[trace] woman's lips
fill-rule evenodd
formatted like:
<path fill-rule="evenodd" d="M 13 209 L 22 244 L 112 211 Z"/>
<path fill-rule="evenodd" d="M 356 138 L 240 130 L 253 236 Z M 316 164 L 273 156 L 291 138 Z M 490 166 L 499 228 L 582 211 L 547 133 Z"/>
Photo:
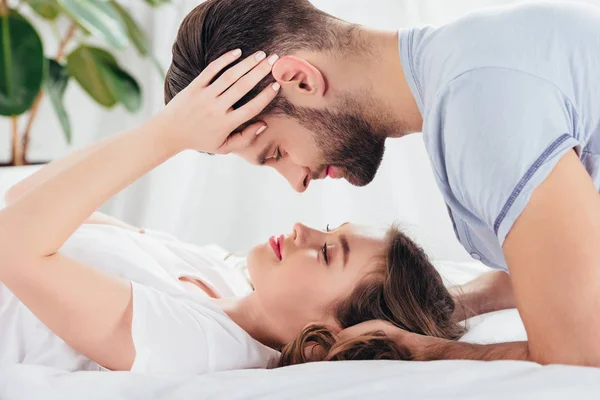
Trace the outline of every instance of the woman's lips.
<path fill-rule="evenodd" d="M 274 236 L 269 239 L 269 243 L 274 252 L 276 256 L 279 260 L 282 260 L 281 249 L 281 248 L 283 241 L 283 235 L 278 238 L 275 238 Z"/>

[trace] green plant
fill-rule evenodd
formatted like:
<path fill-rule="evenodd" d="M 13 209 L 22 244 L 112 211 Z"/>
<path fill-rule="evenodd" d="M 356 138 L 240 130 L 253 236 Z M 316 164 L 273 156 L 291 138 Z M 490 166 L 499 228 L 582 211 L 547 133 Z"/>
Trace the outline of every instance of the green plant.
<path fill-rule="evenodd" d="M 125 8 L 116 0 L 20 0 L 14 8 L 9 7 L 8 0 L 0 0 L 0 115 L 11 118 L 12 142 L 12 165 L 22 165 L 27 163 L 26 157 L 32 125 L 35 121 L 42 98 L 47 95 L 56 113 L 66 139 L 70 144 L 72 134 L 68 115 L 62 100 L 69 81 L 74 80 L 99 104 L 109 109 L 120 103 L 130 112 L 137 112 L 142 104 L 140 86 L 132 76 L 118 64 L 115 58 L 108 50 L 121 50 L 132 44 L 140 55 L 153 61 L 160 73 L 164 75 L 158 63 L 151 55 L 145 32 Z M 31 22 L 21 13 L 26 8 L 38 15 L 47 23 L 52 25 L 59 41 L 57 53 L 52 57 L 45 57 L 43 41 Z M 107 50 L 86 44 L 92 37 L 100 39 L 107 45 Z M 57 22 L 59 18 L 69 20 L 69 27 L 63 35 L 59 31 Z M 19 116 L 28 113 L 24 131 L 19 133 Z M 159 6 L 171 0 L 141 0 L 151 6 Z"/>

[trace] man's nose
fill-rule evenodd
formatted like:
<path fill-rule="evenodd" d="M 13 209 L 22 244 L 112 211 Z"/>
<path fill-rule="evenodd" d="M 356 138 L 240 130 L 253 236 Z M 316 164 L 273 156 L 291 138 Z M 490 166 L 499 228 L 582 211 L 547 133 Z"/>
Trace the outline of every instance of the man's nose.
<path fill-rule="evenodd" d="M 311 180 L 309 168 L 296 165 L 288 159 L 282 160 L 278 164 L 274 166 L 277 171 L 287 180 L 294 190 L 300 193 L 306 191 Z"/>

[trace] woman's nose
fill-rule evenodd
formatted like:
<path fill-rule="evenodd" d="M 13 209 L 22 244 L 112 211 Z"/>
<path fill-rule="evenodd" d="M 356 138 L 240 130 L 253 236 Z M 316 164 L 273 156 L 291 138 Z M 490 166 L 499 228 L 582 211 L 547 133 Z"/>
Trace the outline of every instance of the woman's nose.
<path fill-rule="evenodd" d="M 294 241 L 296 245 L 300 245 L 304 242 L 305 238 L 305 234 L 304 230 L 306 229 L 306 226 L 300 223 L 296 223 L 293 228 L 293 235 Z"/>
<path fill-rule="evenodd" d="M 307 247 L 315 245 L 320 245 L 320 242 L 323 241 L 323 235 L 325 235 L 323 232 L 310 228 L 305 225 L 297 222 L 294 226 L 294 232 L 293 234 L 295 238 L 294 241 L 298 247 Z"/>

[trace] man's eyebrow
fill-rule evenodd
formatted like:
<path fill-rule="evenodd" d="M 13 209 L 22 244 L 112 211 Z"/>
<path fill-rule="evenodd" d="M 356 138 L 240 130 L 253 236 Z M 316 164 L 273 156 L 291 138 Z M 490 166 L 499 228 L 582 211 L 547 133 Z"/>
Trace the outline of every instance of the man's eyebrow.
<path fill-rule="evenodd" d="M 348 261 L 350 250 L 349 243 L 346 236 L 344 235 L 340 235 L 339 239 L 343 250 L 344 260 L 344 267 L 345 267 Z"/>
<path fill-rule="evenodd" d="M 266 160 L 268 153 L 272 147 L 273 146 L 273 142 L 270 142 L 261 152 L 258 156 L 257 159 L 257 164 L 262 166 L 263 165 L 266 163 Z"/>

